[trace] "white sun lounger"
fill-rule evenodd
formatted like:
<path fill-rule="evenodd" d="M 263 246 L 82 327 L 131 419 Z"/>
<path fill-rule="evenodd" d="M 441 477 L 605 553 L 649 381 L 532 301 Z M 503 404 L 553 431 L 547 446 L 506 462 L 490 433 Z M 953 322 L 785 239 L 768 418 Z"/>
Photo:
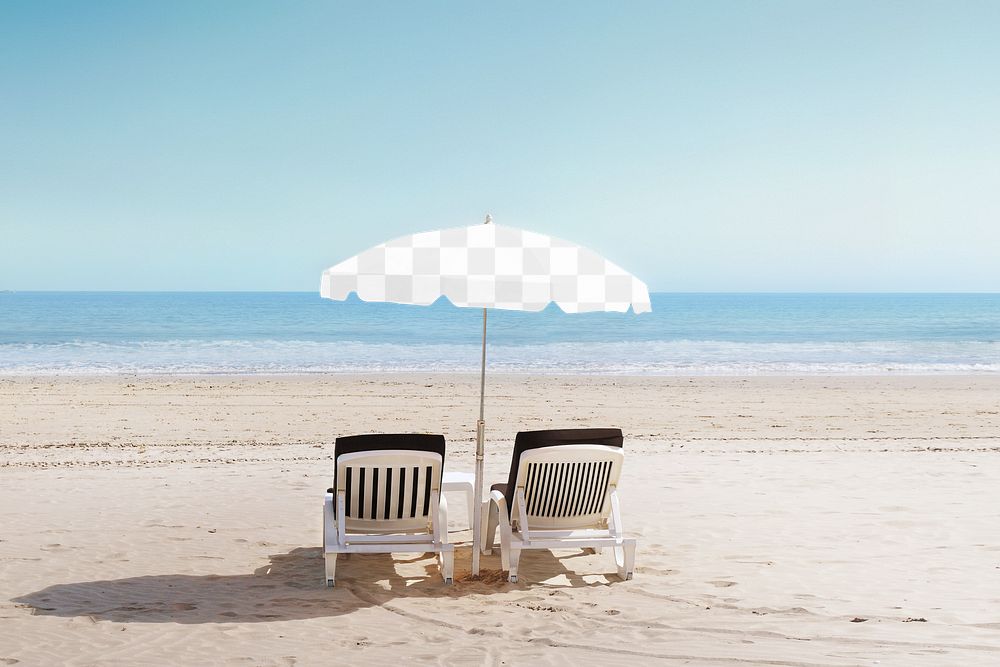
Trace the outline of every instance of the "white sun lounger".
<path fill-rule="evenodd" d="M 335 486 L 327 491 L 324 504 L 324 541 L 325 575 L 327 586 L 334 586 L 337 554 L 412 552 L 437 552 L 442 576 L 447 584 L 453 580 L 453 545 L 448 543 L 446 503 L 441 493 L 441 485 L 445 440 L 441 435 L 408 434 L 354 436 L 338 438 L 335 447 Z"/>
<path fill-rule="evenodd" d="M 490 554 L 494 546 L 495 532 L 499 526 L 502 565 L 512 583 L 517 581 L 520 556 L 523 549 L 611 548 L 618 575 L 625 581 L 633 576 L 636 539 L 624 537 L 617 490 L 623 462 L 622 435 L 619 429 L 565 429 L 518 433 L 508 483 L 494 485 L 483 512 L 483 553 Z"/>

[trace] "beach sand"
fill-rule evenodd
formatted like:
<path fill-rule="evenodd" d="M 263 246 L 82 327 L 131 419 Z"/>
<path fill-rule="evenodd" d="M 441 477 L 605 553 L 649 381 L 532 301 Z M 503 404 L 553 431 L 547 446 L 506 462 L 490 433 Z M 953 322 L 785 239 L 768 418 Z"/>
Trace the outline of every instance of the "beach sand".
<path fill-rule="evenodd" d="M 516 431 L 552 427 L 620 426 L 626 433 L 626 462 L 620 491 L 626 532 L 639 538 L 634 581 L 618 581 L 609 554 L 531 551 L 522 556 L 520 584 L 464 582 L 445 587 L 431 558 L 405 554 L 341 557 L 336 589 L 324 588 L 321 543 L 321 498 L 332 477 L 332 441 L 339 434 L 399 431 L 443 432 L 449 440 L 446 469 L 471 471 L 479 379 L 468 376 L 407 376 L 0 378 L 0 664 L 240 665 L 405 664 L 966 665 L 1000 665 L 1000 377 L 620 378 L 494 376 L 488 379 L 488 482 L 504 478 Z M 449 498 L 457 576 L 469 570 L 468 521 L 461 497 Z M 498 570 L 499 556 L 484 557 L 484 568 Z"/>

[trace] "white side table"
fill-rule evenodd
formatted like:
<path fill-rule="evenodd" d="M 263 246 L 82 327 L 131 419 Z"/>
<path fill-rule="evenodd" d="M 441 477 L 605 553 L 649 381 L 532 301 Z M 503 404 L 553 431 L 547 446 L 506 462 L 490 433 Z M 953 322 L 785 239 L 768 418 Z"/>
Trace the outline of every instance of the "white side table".
<path fill-rule="evenodd" d="M 474 473 L 454 472 L 444 472 L 442 480 L 442 492 L 462 492 L 466 494 L 469 522 L 469 528 L 472 529 L 472 522 L 478 520 L 478 514 L 475 510 L 474 505 L 474 485 L 475 477 Z"/>

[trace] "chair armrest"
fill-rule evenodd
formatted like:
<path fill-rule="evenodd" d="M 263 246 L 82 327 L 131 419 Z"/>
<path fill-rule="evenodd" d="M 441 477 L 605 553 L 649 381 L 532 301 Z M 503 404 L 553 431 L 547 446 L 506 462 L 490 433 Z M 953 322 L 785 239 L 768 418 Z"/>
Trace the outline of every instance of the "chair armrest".
<path fill-rule="evenodd" d="M 610 518 L 610 531 L 612 536 L 617 542 L 621 543 L 623 539 L 622 522 L 620 507 L 620 502 L 617 493 L 616 487 L 611 487 L 610 496 L 611 507 Z"/>
<path fill-rule="evenodd" d="M 530 543 L 530 533 L 527 518 L 525 492 L 523 487 L 517 487 L 515 493 L 515 497 L 518 514 L 519 531 L 525 544 Z"/>
<path fill-rule="evenodd" d="M 346 544 L 346 516 L 345 512 L 346 498 L 346 491 L 340 489 L 337 493 L 336 510 L 337 525 L 336 528 L 338 537 L 337 538 L 338 543 L 342 545 Z"/>
<path fill-rule="evenodd" d="M 489 500 L 496 503 L 502 509 L 506 510 L 506 499 L 503 493 L 497 490 L 491 490 Z"/>
<path fill-rule="evenodd" d="M 448 517 L 447 502 L 444 494 L 437 490 L 433 491 L 438 495 L 438 510 L 437 514 L 431 516 L 432 524 L 432 533 L 435 543 L 448 544 Z"/>
<path fill-rule="evenodd" d="M 503 493 L 497 490 L 492 490 L 490 493 L 489 501 L 497 505 L 498 511 L 498 518 L 501 529 L 509 535 L 510 531 L 510 522 L 507 510 L 507 502 Z"/>
<path fill-rule="evenodd" d="M 323 534 L 324 548 L 330 543 L 330 539 L 337 532 L 334 508 L 334 497 L 332 493 L 328 492 L 324 497 L 323 520 Z"/>

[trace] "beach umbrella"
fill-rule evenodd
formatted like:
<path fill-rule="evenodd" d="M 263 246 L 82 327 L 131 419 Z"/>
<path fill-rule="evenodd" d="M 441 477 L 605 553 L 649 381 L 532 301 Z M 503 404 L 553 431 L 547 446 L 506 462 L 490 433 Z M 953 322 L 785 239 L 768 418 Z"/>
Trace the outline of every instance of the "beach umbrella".
<path fill-rule="evenodd" d="M 559 239 L 521 229 L 493 224 L 489 215 L 485 224 L 418 233 L 388 241 L 343 261 L 322 273 L 321 297 L 344 301 L 353 291 L 362 301 L 430 305 L 443 296 L 456 306 L 482 309 L 482 342 L 479 419 L 477 424 L 474 498 L 477 511 L 482 502 L 485 414 L 486 337 L 488 309 L 540 311 L 553 302 L 566 313 L 605 311 L 642 313 L 652 310 L 646 284 L 591 250 Z M 480 522 L 478 517 L 469 517 L 473 527 L 472 574 L 479 573 Z"/>

